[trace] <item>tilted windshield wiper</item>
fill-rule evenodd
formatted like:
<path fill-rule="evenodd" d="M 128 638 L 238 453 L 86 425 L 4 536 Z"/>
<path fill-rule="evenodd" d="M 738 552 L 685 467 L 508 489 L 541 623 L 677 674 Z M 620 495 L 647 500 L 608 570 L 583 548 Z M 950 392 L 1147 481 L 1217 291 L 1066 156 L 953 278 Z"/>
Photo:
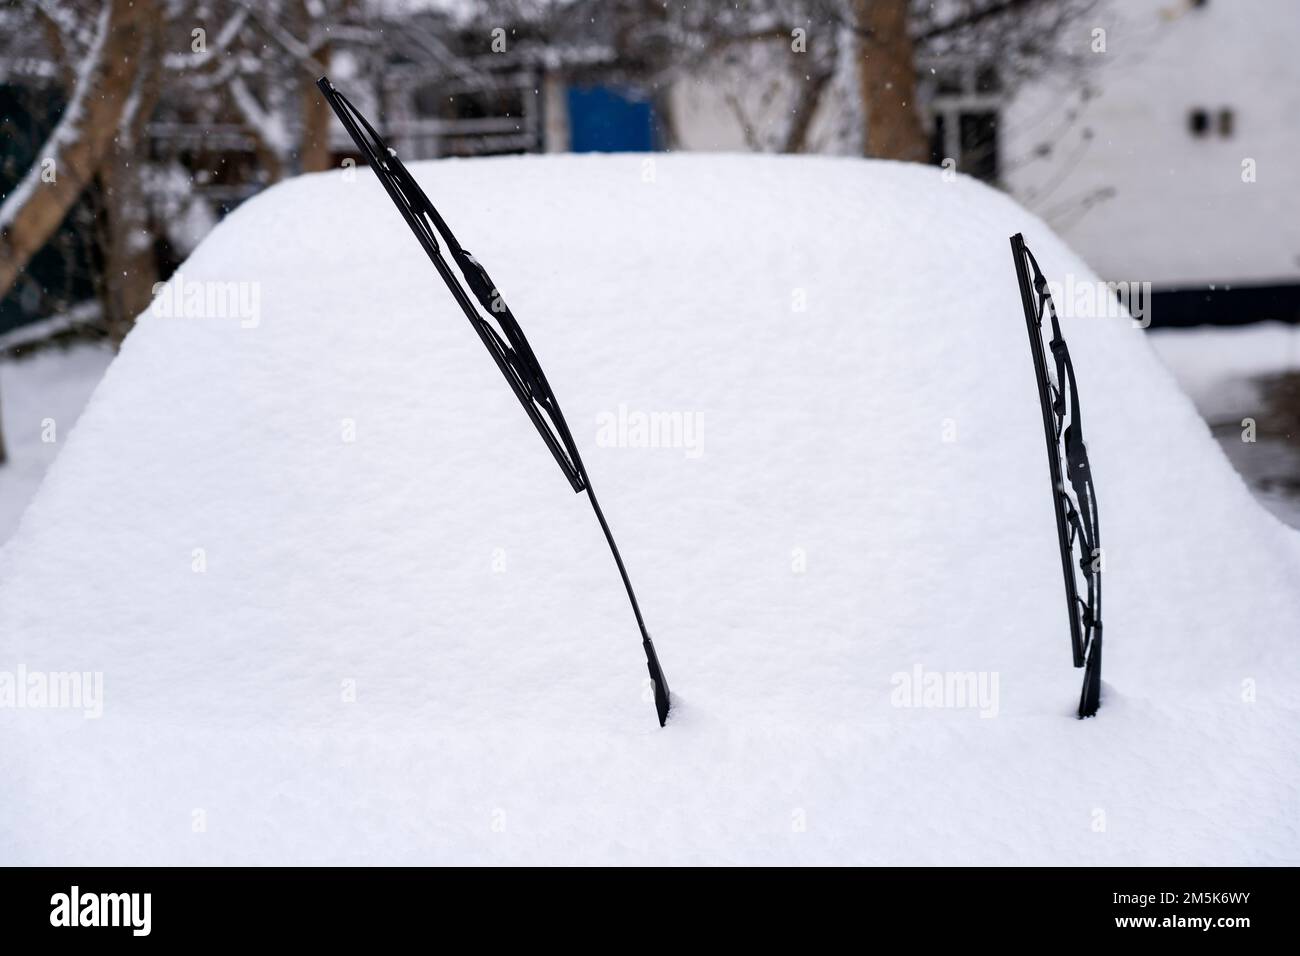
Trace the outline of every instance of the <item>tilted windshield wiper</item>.
<path fill-rule="evenodd" d="M 382 137 L 325 76 L 316 84 L 370 165 L 492 357 L 575 492 L 586 492 L 617 565 L 641 634 L 660 724 L 665 724 L 670 708 L 669 690 L 622 559 L 610 529 L 592 489 L 590 480 L 558 403 L 527 340 L 483 266 L 461 246 L 435 207 Z M 462 277 L 458 280 L 439 246 L 439 237 Z"/>
<path fill-rule="evenodd" d="M 1099 708 L 1102 648 L 1101 593 L 1102 559 L 1095 492 L 1082 429 L 1077 385 L 1073 365 L 1045 277 L 1019 233 L 1010 240 L 1031 346 L 1046 439 L 1054 505 L 1067 600 L 1074 667 L 1085 668 L 1078 717 L 1093 717 Z M 1043 343 L 1043 316 L 1050 320 L 1053 368 L 1049 368 Z M 1086 599 L 1080 597 L 1075 565 L 1084 577 Z"/>

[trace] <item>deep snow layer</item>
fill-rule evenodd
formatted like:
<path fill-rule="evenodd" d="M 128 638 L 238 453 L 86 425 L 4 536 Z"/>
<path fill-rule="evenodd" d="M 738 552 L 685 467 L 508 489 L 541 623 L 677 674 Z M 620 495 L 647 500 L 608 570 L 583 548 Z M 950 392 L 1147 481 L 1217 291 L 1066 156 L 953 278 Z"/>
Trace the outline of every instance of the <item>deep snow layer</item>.
<path fill-rule="evenodd" d="M 1298 863 L 1300 539 L 1257 506 L 1138 332 L 1125 319 L 1066 319 L 1083 398 L 1106 550 L 1107 695 L 1097 720 L 1072 720 L 1080 674 L 1070 664 L 1041 425 L 1007 237 L 1022 229 L 1050 277 L 1091 275 L 1043 226 L 1002 195 L 927 167 L 850 160 L 618 156 L 422 163 L 415 173 L 509 298 L 562 401 L 631 570 L 677 701 L 667 729 L 655 723 L 634 623 L 592 513 L 568 486 L 408 231 L 368 172 L 309 176 L 276 187 L 231 215 L 181 269 L 184 281 L 256 282 L 259 320 L 145 317 L 125 344 L 0 561 L 0 670 L 103 671 L 103 713 L 0 708 L 0 859 L 10 862 Z M 997 700 L 981 709 L 899 707 L 897 676 L 917 669 L 997 675 Z M 696 427 L 688 448 L 604 447 L 597 437 L 623 411 L 679 413 Z"/>

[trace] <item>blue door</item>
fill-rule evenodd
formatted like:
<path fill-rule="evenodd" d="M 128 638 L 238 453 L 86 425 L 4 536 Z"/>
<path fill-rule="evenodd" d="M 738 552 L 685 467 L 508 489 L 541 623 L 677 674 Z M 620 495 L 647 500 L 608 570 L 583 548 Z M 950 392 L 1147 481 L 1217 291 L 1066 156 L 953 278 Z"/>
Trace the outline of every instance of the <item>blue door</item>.
<path fill-rule="evenodd" d="M 638 97 L 633 92 L 598 86 L 587 88 L 569 88 L 568 103 L 570 131 L 570 147 L 573 152 L 652 152 L 656 146 L 654 109 L 649 99 Z"/>

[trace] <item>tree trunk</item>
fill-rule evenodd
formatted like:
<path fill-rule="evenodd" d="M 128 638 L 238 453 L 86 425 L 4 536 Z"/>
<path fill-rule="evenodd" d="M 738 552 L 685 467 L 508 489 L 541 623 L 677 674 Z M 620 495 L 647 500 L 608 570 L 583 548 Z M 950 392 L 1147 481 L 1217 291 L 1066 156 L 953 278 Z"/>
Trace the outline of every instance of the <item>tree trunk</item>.
<path fill-rule="evenodd" d="M 313 83 L 303 82 L 302 87 L 302 106 L 303 124 L 300 157 L 302 172 L 319 172 L 332 168 L 330 142 L 330 135 L 333 116 L 332 109 Z M 328 42 L 316 51 L 316 58 L 321 65 L 326 74 L 330 65 L 331 51 Z"/>
<path fill-rule="evenodd" d="M 118 133 L 102 161 L 99 174 L 104 202 L 105 229 L 103 237 L 104 275 L 100 295 L 105 327 L 114 346 L 119 346 L 140 313 L 148 307 L 159 276 L 154 248 L 156 231 L 150 217 L 141 169 L 148 156 L 147 126 L 158 100 L 161 86 L 162 30 L 158 20 L 143 28 L 139 55 L 143 63 L 132 89 L 127 112 L 121 118 Z"/>
<path fill-rule="evenodd" d="M 106 0 L 98 19 L 90 66 L 82 76 L 57 126 L 38 154 L 38 161 L 0 207 L 0 299 L 8 293 L 31 258 L 52 236 L 86 185 L 91 181 L 118 128 L 130 92 L 141 65 L 141 35 L 158 19 L 154 0 Z M 54 182 L 42 178 L 43 160 L 53 160 Z"/>
<path fill-rule="evenodd" d="M 154 231 L 150 222 L 137 163 L 126 151 L 116 150 L 102 163 L 100 175 L 105 201 L 105 225 L 103 236 L 104 275 L 100 295 L 105 330 L 114 347 L 119 346 L 134 324 L 135 318 L 149 306 L 158 274 L 154 243 Z"/>
<path fill-rule="evenodd" d="M 908 30 L 908 0 L 853 0 L 858 39 L 859 91 L 865 118 L 864 154 L 872 157 L 920 162 L 928 160 L 929 147 L 916 104 L 916 80 L 913 42 Z"/>
<path fill-rule="evenodd" d="M 302 126 L 299 154 L 300 172 L 319 172 L 333 168 L 330 144 L 334 113 L 313 82 L 301 82 L 301 103 Z M 329 73 L 332 59 L 332 44 L 327 33 L 322 37 L 318 32 L 316 44 L 310 48 L 312 79 L 317 75 Z M 319 14 L 313 13 L 314 7 L 306 0 L 300 0 L 297 13 L 300 18 L 302 35 L 311 37 L 314 26 L 318 28 Z M 355 0 L 341 0 L 332 11 L 332 18 L 338 23 L 347 23 L 354 12 Z"/>

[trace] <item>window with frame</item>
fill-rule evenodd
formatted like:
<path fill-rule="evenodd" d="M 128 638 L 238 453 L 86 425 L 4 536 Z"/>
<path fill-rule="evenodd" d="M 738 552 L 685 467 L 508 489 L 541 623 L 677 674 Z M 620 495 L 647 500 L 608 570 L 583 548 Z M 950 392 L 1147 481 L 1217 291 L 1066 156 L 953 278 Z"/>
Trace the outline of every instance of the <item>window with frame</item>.
<path fill-rule="evenodd" d="M 957 63 L 946 60 L 928 64 L 923 63 L 918 78 L 918 91 L 929 125 L 931 162 L 941 166 L 946 158 L 955 161 L 957 170 L 989 183 L 997 183 L 1000 171 L 1000 139 L 1001 111 L 1004 99 L 1000 74 L 995 64 L 984 61 Z"/>

